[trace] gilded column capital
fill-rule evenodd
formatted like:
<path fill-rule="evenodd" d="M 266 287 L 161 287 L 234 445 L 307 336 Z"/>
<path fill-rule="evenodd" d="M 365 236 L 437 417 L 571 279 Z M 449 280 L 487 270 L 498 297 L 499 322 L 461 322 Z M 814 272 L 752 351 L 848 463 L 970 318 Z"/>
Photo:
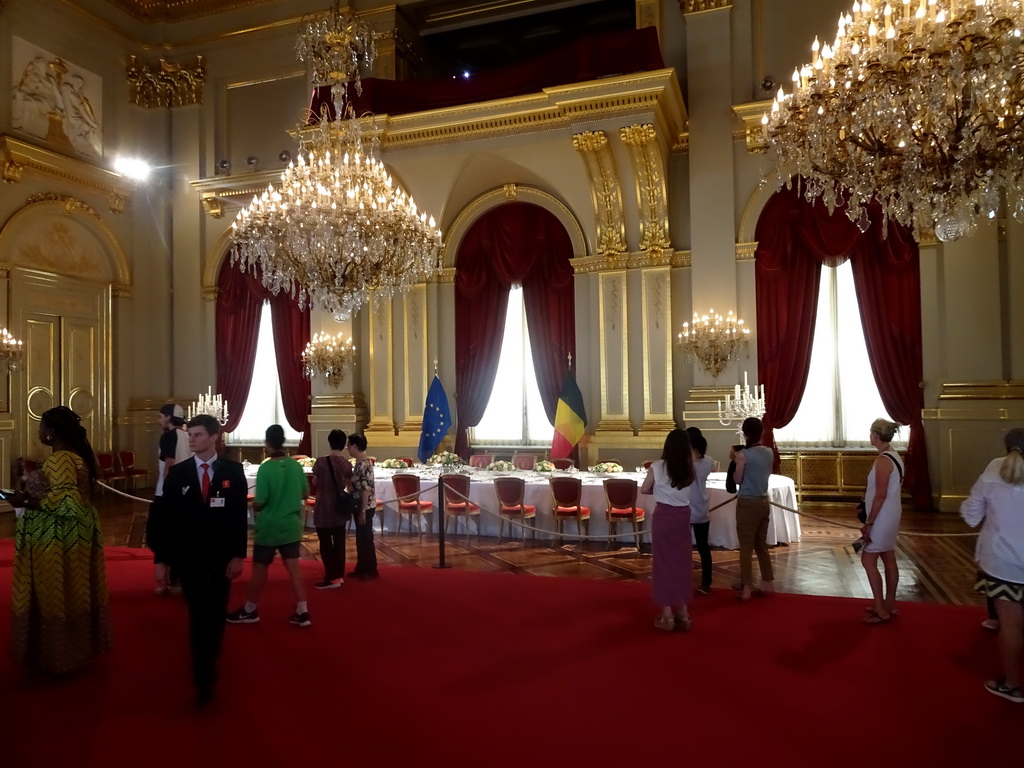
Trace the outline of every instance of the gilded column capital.
<path fill-rule="evenodd" d="M 129 102 L 146 108 L 182 106 L 203 103 L 203 88 L 205 81 L 205 67 L 202 56 L 197 56 L 194 64 L 186 65 L 169 63 L 164 59 L 160 59 L 158 64 L 147 64 L 131 54 L 128 62 L 126 77 L 129 88 Z"/>
<path fill-rule="evenodd" d="M 684 14 L 693 14 L 729 8 L 732 6 L 732 0 L 680 0 L 680 7 Z"/>
<path fill-rule="evenodd" d="M 653 124 L 635 124 L 620 129 L 620 137 L 628 148 L 636 182 L 636 190 L 641 232 L 640 250 L 649 253 L 659 253 L 671 248 L 669 232 L 665 163 Z"/>

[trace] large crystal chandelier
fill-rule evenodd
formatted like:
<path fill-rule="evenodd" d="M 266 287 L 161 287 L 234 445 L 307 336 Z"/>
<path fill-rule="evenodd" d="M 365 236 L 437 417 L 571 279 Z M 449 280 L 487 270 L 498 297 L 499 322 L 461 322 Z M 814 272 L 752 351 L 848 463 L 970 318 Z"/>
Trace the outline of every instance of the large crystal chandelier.
<path fill-rule="evenodd" d="M 279 187 L 270 186 L 239 213 L 233 225 L 234 259 L 244 269 L 259 271 L 264 285 L 275 293 L 283 290 L 297 299 L 300 307 L 319 306 L 342 320 L 366 302 L 372 290 L 378 299 L 390 298 L 397 292 L 424 280 L 437 271 L 441 236 L 433 218 L 418 210 L 412 198 L 393 181 L 379 158 L 379 143 L 376 131 L 368 141 L 352 106 L 349 88 L 361 93 L 359 66 L 371 66 L 375 51 L 371 27 L 341 12 L 337 2 L 332 11 L 303 22 L 297 46 L 298 57 L 311 63 L 314 86 L 330 85 L 337 120 L 331 122 L 326 106 L 320 115 L 311 116 L 312 127 L 299 127 L 299 155 L 282 174 Z"/>
<path fill-rule="evenodd" d="M 941 240 L 953 240 L 971 232 L 980 218 L 995 218 L 1000 208 L 1000 190 L 1004 190 L 1013 217 L 1024 222 L 1024 50 L 1022 44 L 1024 12 L 1022 0 L 892 0 L 888 4 L 863 0 L 841 17 L 833 45 L 812 44 L 812 62 L 794 71 L 792 93 L 780 89 L 769 113 L 762 119 L 764 136 L 774 154 L 780 184 L 796 175 L 802 177 L 808 201 L 820 197 L 831 211 L 845 203 L 847 215 L 864 231 L 869 225 L 867 204 L 877 201 L 886 217 L 912 228 L 918 237 L 932 229 Z"/>

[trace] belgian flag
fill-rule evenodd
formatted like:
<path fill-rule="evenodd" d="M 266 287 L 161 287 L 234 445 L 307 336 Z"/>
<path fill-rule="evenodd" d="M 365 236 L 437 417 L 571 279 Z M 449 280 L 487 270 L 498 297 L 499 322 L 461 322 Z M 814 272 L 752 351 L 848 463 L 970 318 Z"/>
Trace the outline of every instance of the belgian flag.
<path fill-rule="evenodd" d="M 557 404 L 551 453 L 552 459 L 569 457 L 572 450 L 583 436 L 587 420 L 582 396 L 571 370 L 564 380 L 560 396 Z"/>

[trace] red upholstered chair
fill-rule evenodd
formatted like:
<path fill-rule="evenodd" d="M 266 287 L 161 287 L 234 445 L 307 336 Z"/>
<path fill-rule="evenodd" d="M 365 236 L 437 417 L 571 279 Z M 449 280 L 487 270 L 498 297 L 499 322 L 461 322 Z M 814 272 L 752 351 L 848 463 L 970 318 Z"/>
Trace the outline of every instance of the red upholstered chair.
<path fill-rule="evenodd" d="M 574 467 L 575 465 L 574 461 L 570 458 L 559 458 L 551 460 L 557 470 L 565 470 Z"/>
<path fill-rule="evenodd" d="M 113 487 L 114 482 L 127 479 L 125 475 L 115 469 L 113 453 L 99 453 L 96 455 L 99 472 L 99 480 L 104 483 Z"/>
<path fill-rule="evenodd" d="M 414 459 L 406 457 L 398 457 L 398 460 L 403 461 L 407 467 L 411 467 L 415 464 Z"/>
<path fill-rule="evenodd" d="M 561 537 L 565 520 L 571 518 L 577 520 L 578 530 L 585 535 L 589 529 L 590 508 L 581 504 L 582 490 L 582 481 L 576 477 L 552 477 L 549 481 L 553 499 L 552 512 L 555 517 L 557 537 Z"/>
<path fill-rule="evenodd" d="M 648 460 L 643 463 L 643 467 L 645 470 L 650 468 L 653 463 L 653 460 Z"/>
<path fill-rule="evenodd" d="M 513 455 L 512 460 L 513 465 L 519 470 L 532 470 L 539 457 L 535 454 L 520 454 L 518 453 Z"/>
<path fill-rule="evenodd" d="M 719 472 L 720 470 L 720 463 L 718 460 L 714 460 L 712 468 L 712 472 Z"/>
<path fill-rule="evenodd" d="M 469 460 L 469 466 L 476 468 L 485 468 L 494 461 L 494 454 L 473 454 Z"/>
<path fill-rule="evenodd" d="M 469 541 L 469 517 L 476 516 L 477 535 L 480 536 L 480 506 L 466 500 L 470 494 L 470 478 L 463 474 L 443 474 L 439 479 L 445 483 L 445 510 L 446 514 L 445 525 L 447 530 L 448 522 L 455 519 L 456 536 L 458 532 L 458 519 L 462 517 L 465 521 L 465 530 L 467 545 Z"/>
<path fill-rule="evenodd" d="M 130 481 L 130 487 L 134 490 L 136 486 L 136 480 L 141 477 L 145 482 L 148 481 L 148 470 L 134 467 L 135 457 L 133 451 L 127 450 L 123 450 L 118 453 L 118 459 L 121 469 L 121 474 L 125 475 L 126 486 Z"/>
<path fill-rule="evenodd" d="M 606 513 L 610 533 L 615 536 L 619 522 L 629 522 L 633 524 L 634 535 L 638 552 L 640 548 L 642 532 L 642 525 L 645 518 L 645 510 L 637 504 L 638 487 L 635 480 L 624 478 L 609 478 L 604 481 L 604 488 L 607 502 Z"/>
<path fill-rule="evenodd" d="M 403 516 L 409 516 L 409 532 L 412 533 L 412 517 L 420 514 L 419 530 L 420 540 L 422 538 L 424 523 L 423 517 L 431 514 L 433 507 L 433 502 L 424 499 L 419 495 L 420 489 L 420 479 L 417 475 L 409 474 L 397 474 L 392 477 L 392 482 L 395 493 L 399 500 L 397 504 L 398 516 L 398 526 L 396 530 L 396 537 L 400 534 Z"/>
<path fill-rule="evenodd" d="M 493 482 L 499 505 L 498 509 L 501 520 L 498 543 L 501 543 L 506 521 L 509 521 L 511 538 L 512 520 L 516 518 L 524 521 L 528 519 L 535 520 L 536 516 L 536 506 L 524 504 L 525 490 L 525 482 L 521 477 L 496 477 Z M 523 533 L 523 541 L 525 546 L 525 527 Z M 536 539 L 536 534 L 533 530 L 532 536 Z"/>

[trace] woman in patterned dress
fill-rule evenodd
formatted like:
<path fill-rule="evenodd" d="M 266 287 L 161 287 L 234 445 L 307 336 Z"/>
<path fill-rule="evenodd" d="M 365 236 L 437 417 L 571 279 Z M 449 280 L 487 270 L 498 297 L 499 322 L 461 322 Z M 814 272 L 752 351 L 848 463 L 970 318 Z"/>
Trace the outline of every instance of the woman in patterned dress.
<path fill-rule="evenodd" d="M 96 655 L 111 648 L 111 634 L 105 568 L 98 518 L 90 497 L 97 474 L 96 459 L 78 415 L 62 405 L 44 412 L 40 420 L 39 439 L 53 450 L 40 469 L 24 475 L 26 492 L 13 500 L 14 505 L 28 507 L 17 523 L 12 593 L 12 655 L 15 663 L 33 672 L 68 673 L 87 666 Z"/>

